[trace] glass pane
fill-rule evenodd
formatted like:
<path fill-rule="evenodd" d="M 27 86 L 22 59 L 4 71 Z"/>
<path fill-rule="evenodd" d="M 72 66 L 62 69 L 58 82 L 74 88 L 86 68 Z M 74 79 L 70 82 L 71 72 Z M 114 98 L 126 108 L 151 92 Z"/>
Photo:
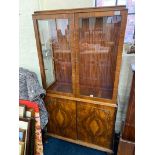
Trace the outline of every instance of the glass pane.
<path fill-rule="evenodd" d="M 113 94 L 114 81 L 116 65 L 117 48 L 118 44 L 118 40 L 120 29 L 121 20 L 121 16 L 113 16 L 111 17 L 100 17 L 80 18 L 79 21 L 79 43 L 80 53 L 79 72 L 80 94 L 82 95 L 94 97 L 104 98 L 111 99 Z"/>
<path fill-rule="evenodd" d="M 123 42 L 128 43 L 133 43 L 133 39 L 135 24 L 135 15 L 128 15 L 127 23 L 125 35 L 125 41 Z"/>
<path fill-rule="evenodd" d="M 45 68 L 46 80 L 47 86 L 49 86 L 48 90 L 49 89 L 56 91 L 65 92 L 72 92 L 72 72 L 71 57 L 70 40 L 69 42 L 70 37 L 69 24 L 70 21 L 67 19 L 51 19 L 49 20 L 40 20 L 38 21 L 39 27 L 40 36 L 42 48 L 43 59 Z"/>

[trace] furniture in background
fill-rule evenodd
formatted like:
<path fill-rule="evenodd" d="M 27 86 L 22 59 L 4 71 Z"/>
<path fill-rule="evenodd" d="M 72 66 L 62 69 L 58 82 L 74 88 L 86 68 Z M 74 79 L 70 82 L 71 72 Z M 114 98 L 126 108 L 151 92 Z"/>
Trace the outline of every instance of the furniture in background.
<path fill-rule="evenodd" d="M 88 8 L 76 9 L 61 10 L 45 11 L 37 11 L 32 15 L 33 19 L 40 69 L 42 80 L 42 84 L 47 93 L 45 100 L 46 107 L 49 114 L 49 121 L 47 127 L 48 135 L 81 145 L 112 153 L 113 151 L 113 140 L 117 102 L 116 104 L 120 70 L 123 47 L 125 28 L 126 28 L 127 10 L 124 6 L 119 6 L 115 7 Z"/>
<path fill-rule="evenodd" d="M 19 100 L 19 104 L 26 107 L 26 108 L 29 112 L 31 109 L 31 115 L 28 113 L 25 114 L 24 118 L 20 118 L 20 119 L 24 119 L 24 120 L 28 119 L 33 118 L 34 122 L 34 136 L 32 139 L 32 135 L 28 140 L 27 147 L 28 149 L 26 150 L 24 155 L 43 155 L 43 150 L 42 137 L 41 130 L 40 119 L 39 108 L 37 103 L 26 100 Z M 30 129 L 31 131 L 32 133 L 32 128 Z"/>
<path fill-rule="evenodd" d="M 135 54 L 127 54 L 125 50 L 125 48 L 123 48 L 122 60 L 121 64 L 121 68 L 119 81 L 118 92 L 117 103 L 118 105 L 116 119 L 115 127 L 115 131 L 117 134 L 118 135 L 120 134 L 122 127 L 122 122 L 124 122 L 126 117 L 127 107 L 128 109 L 128 104 L 130 93 L 131 87 L 133 76 L 133 71 L 131 69 L 131 64 L 135 64 Z"/>
<path fill-rule="evenodd" d="M 118 155 L 135 155 L 135 71 L 133 68 L 133 76 L 132 85 L 130 93 L 130 97 L 129 100 L 127 113 L 126 118 L 126 120 L 124 124 L 122 133 L 119 144 L 118 149 Z"/>

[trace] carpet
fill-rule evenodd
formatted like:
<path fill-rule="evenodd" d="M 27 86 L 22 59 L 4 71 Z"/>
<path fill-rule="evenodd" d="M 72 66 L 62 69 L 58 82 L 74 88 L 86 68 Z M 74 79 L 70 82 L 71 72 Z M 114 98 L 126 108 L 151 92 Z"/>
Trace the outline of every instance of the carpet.
<path fill-rule="evenodd" d="M 104 153 L 104 152 L 89 148 L 75 144 L 61 140 L 51 137 L 48 137 L 46 141 L 45 143 L 44 141 L 44 155 L 107 155 L 107 153 Z"/>

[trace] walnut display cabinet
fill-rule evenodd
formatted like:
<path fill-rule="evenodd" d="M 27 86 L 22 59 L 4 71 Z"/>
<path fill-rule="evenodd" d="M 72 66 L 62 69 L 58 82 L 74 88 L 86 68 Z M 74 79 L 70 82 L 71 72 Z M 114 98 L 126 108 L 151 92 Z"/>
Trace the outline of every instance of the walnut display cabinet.
<path fill-rule="evenodd" d="M 46 89 L 47 93 L 45 100 L 46 107 L 49 114 L 49 121 L 47 127 L 49 135 L 68 141 L 78 144 L 93 148 L 111 153 L 113 152 L 113 138 L 117 105 L 117 94 L 120 70 L 121 60 L 123 48 L 124 36 L 126 26 L 127 14 L 127 10 L 125 6 L 118 6 L 116 7 L 86 8 L 78 9 L 43 11 L 38 11 L 33 14 L 33 20 L 39 61 L 43 87 Z"/>

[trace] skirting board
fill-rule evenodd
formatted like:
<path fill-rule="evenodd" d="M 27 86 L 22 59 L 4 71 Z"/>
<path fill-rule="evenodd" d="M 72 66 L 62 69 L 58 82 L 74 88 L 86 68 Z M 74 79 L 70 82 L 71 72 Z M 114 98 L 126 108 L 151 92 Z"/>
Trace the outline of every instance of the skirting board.
<path fill-rule="evenodd" d="M 98 150 L 103 151 L 108 153 L 113 154 L 113 151 L 109 149 L 102 147 L 92 144 L 78 140 L 75 140 L 67 138 L 53 134 L 47 133 L 47 135 L 52 137 L 60 139 L 66 141 L 80 145 L 84 146 Z"/>

